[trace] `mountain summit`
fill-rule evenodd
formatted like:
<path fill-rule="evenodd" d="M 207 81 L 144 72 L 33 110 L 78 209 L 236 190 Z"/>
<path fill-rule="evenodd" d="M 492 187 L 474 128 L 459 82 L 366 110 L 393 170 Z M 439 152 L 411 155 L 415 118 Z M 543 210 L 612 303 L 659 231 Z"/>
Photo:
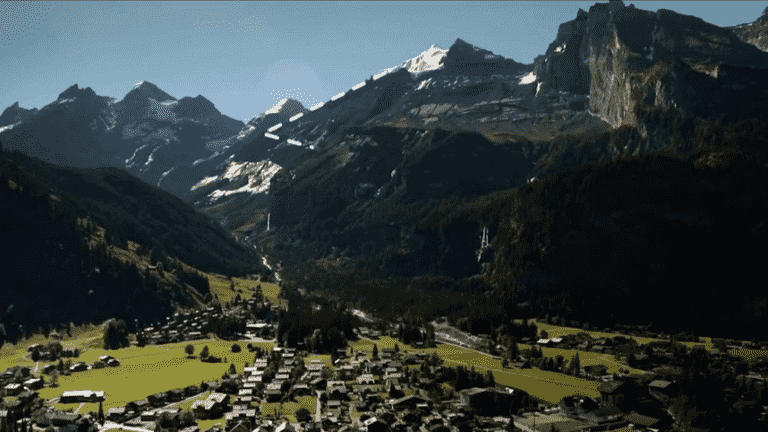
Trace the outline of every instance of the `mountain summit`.
<path fill-rule="evenodd" d="M 445 72 L 453 74 L 458 74 L 470 76 L 480 76 L 496 74 L 505 75 L 514 75 L 530 67 L 529 66 L 493 53 L 491 51 L 480 48 L 468 43 L 460 38 L 457 38 L 453 45 L 449 48 L 443 60 Z"/>
<path fill-rule="evenodd" d="M 418 56 L 411 59 L 403 63 L 402 67 L 415 74 L 435 70 L 443 67 L 444 60 L 447 54 L 447 50 L 440 49 L 440 48 L 433 44 L 430 48 L 423 52 Z"/>
<path fill-rule="evenodd" d="M 263 113 L 263 115 L 274 114 L 286 114 L 292 116 L 301 113 L 305 113 L 309 111 L 299 101 L 289 98 L 284 98 L 275 105 Z"/>
<path fill-rule="evenodd" d="M 143 81 L 136 84 L 128 93 L 124 99 L 132 98 L 140 95 L 143 98 L 150 98 L 160 102 L 171 100 L 176 101 L 177 99 L 163 91 L 156 85 L 147 81 Z"/>

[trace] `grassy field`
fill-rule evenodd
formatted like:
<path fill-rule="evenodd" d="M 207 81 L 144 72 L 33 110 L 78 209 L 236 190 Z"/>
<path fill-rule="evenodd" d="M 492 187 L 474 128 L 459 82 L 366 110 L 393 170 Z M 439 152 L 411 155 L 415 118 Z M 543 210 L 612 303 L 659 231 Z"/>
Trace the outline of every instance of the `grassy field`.
<path fill-rule="evenodd" d="M 628 336 L 618 333 L 608 333 L 597 331 L 590 331 L 577 328 L 558 326 L 545 323 L 535 322 L 539 330 L 545 330 L 550 338 L 555 337 L 561 337 L 565 335 L 576 334 L 582 332 L 586 332 L 594 338 L 612 338 L 617 336 Z M 702 337 L 703 342 L 682 342 L 685 346 L 692 347 L 698 345 L 703 345 L 708 350 L 713 351 L 715 350 L 710 337 Z M 666 339 L 631 336 L 628 337 L 635 339 L 640 345 L 646 344 L 652 341 L 666 341 Z"/>
<path fill-rule="evenodd" d="M 295 413 L 299 408 L 306 408 L 312 416 L 316 413 L 317 396 L 301 396 L 296 398 L 296 402 L 276 403 L 262 402 L 260 409 L 262 414 L 266 416 L 271 415 L 277 410 L 278 414 L 286 417 L 289 422 L 296 422 Z"/>
<path fill-rule="evenodd" d="M 216 294 L 222 303 L 230 301 L 238 294 L 245 299 L 250 299 L 256 286 L 260 284 L 264 295 L 271 303 L 280 304 L 278 297 L 279 291 L 279 286 L 273 283 L 264 282 L 260 282 L 253 280 L 238 278 L 233 278 L 235 285 L 235 291 L 230 290 L 230 282 L 227 278 L 209 274 L 208 276 L 212 293 Z M 236 290 L 243 290 L 241 293 Z"/>
<path fill-rule="evenodd" d="M 429 348 L 419 349 L 405 345 L 390 337 L 385 336 L 376 341 L 379 350 L 392 347 L 398 343 L 401 352 L 416 353 L 414 352 L 436 353 L 443 359 L 446 366 L 463 365 L 467 367 L 472 367 L 481 372 L 491 369 L 497 383 L 514 387 L 525 391 L 536 397 L 551 403 L 557 403 L 563 397 L 578 393 L 588 396 L 595 397 L 600 396 L 596 389 L 601 383 L 548 371 L 542 371 L 535 368 L 522 370 L 518 369 L 510 369 L 502 370 L 500 362 L 489 355 L 448 344 L 438 344 L 436 348 Z M 365 339 L 350 343 L 355 351 L 372 352 L 373 343 Z"/>
<path fill-rule="evenodd" d="M 229 349 L 233 342 L 217 340 L 203 340 L 155 346 L 135 347 L 109 351 L 98 348 L 90 348 L 83 351 L 78 361 L 82 361 L 90 364 L 100 356 L 107 354 L 119 359 L 122 363 L 120 367 L 85 371 L 59 377 L 59 388 L 42 388 L 39 393 L 42 398 L 49 399 L 60 396 L 63 391 L 72 390 L 104 390 L 106 399 L 103 405 L 104 409 L 116 406 L 124 406 L 127 402 L 142 399 L 152 394 L 190 385 L 198 385 L 203 381 L 217 380 L 228 370 L 230 363 L 234 363 L 238 373 L 243 373 L 244 363 L 253 361 L 253 354 L 245 350 L 233 354 Z M 190 342 L 198 354 L 206 344 L 213 355 L 228 359 L 226 363 L 211 364 L 202 362 L 196 357 L 188 359 L 184 352 L 184 348 Z M 34 363 L 22 357 L 27 351 L 22 345 L 15 354 L 2 359 L 5 364 L 24 364 L 34 367 Z M 58 404 L 62 408 L 78 409 L 79 404 Z M 270 350 L 274 346 L 272 342 L 256 343 Z M 95 405 L 98 410 L 98 404 L 89 404 L 80 410 L 86 412 L 93 409 L 90 405 Z M 81 346 L 88 339 L 80 339 Z"/>

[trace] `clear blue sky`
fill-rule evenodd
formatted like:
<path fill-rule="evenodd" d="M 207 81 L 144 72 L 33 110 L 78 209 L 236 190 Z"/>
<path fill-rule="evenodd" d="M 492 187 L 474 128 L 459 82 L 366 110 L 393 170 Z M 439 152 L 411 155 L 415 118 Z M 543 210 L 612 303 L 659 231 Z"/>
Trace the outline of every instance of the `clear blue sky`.
<path fill-rule="evenodd" d="M 138 82 L 148 80 L 176 98 L 201 94 L 213 102 L 222 113 L 244 121 L 263 112 L 284 97 L 293 97 L 308 107 L 347 90 L 372 75 L 416 56 L 434 44 L 446 50 L 457 38 L 523 63 L 531 63 L 534 57 L 544 52 L 555 36 L 560 23 L 574 19 L 579 8 L 586 10 L 596 2 L 422 2 L 52 2 L 0 1 L 0 111 L 17 101 L 25 108 L 42 107 L 72 84 L 92 88 L 99 94 L 120 99 Z M 634 1 L 636 8 L 651 10 L 664 8 L 699 17 L 723 27 L 752 21 L 759 17 L 768 2 L 734 1 Z"/>

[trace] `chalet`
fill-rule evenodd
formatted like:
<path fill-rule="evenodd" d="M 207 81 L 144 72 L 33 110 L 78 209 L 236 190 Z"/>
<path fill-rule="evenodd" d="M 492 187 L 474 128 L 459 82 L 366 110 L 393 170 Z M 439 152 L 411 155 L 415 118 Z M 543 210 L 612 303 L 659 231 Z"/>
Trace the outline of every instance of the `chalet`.
<path fill-rule="evenodd" d="M 323 378 L 316 378 L 310 382 L 310 386 L 314 389 L 319 390 L 324 390 L 327 386 L 327 380 Z"/>
<path fill-rule="evenodd" d="M 405 408 L 415 409 L 417 404 L 426 403 L 427 399 L 424 398 L 413 394 L 411 395 L 405 396 L 398 399 L 392 401 L 391 405 L 395 410 L 400 411 L 407 409 Z"/>
<path fill-rule="evenodd" d="M 594 408 L 593 406 L 589 406 L 590 409 L 586 409 L 586 404 L 581 405 L 583 411 L 580 416 L 580 418 L 586 421 L 594 423 L 600 423 L 615 422 L 621 420 L 623 415 L 622 411 L 614 406 L 607 406 Z"/>
<path fill-rule="evenodd" d="M 107 414 L 107 418 L 112 421 L 119 422 L 123 420 L 126 412 L 126 408 L 124 407 L 112 407 L 114 408 L 109 408 Z"/>
<path fill-rule="evenodd" d="M 67 391 L 63 392 L 60 398 L 60 403 L 71 403 L 94 402 L 104 401 L 104 391 L 97 391 L 86 390 L 82 391 Z"/>
<path fill-rule="evenodd" d="M 107 361 L 107 365 L 114 367 L 120 366 L 120 360 L 114 358 Z"/>
<path fill-rule="evenodd" d="M 597 387 L 597 391 L 599 391 L 601 395 L 600 399 L 603 404 L 609 405 L 613 406 L 620 402 L 624 399 L 623 389 L 622 388 L 624 381 L 612 381 L 608 382 L 604 382 Z"/>
<path fill-rule="evenodd" d="M 229 395 L 227 394 L 214 392 L 210 394 L 208 398 L 204 400 L 198 400 L 193 403 L 192 410 L 197 418 L 214 418 L 221 415 L 229 404 Z"/>
<path fill-rule="evenodd" d="M 385 432 L 390 428 L 387 424 L 381 420 L 380 420 L 375 417 L 367 418 L 363 423 L 364 428 L 368 432 Z"/>
<path fill-rule="evenodd" d="M 115 358 L 109 355 L 103 355 L 99 357 L 99 361 L 105 362 L 105 363 L 110 360 Z"/>
<path fill-rule="evenodd" d="M 32 378 L 24 382 L 24 385 L 28 388 L 33 390 L 37 390 L 44 387 L 44 381 L 40 378 Z"/>
<path fill-rule="evenodd" d="M 512 392 L 494 388 L 472 388 L 460 391 L 460 402 L 463 406 L 468 407 L 479 412 L 483 415 L 504 415 L 508 414 L 508 408 L 512 401 Z"/>
<path fill-rule="evenodd" d="M 630 428 L 641 428 L 645 429 L 654 428 L 658 428 L 660 420 L 656 418 L 644 415 L 639 414 L 636 412 L 632 412 L 629 414 L 624 415 L 624 420 L 628 422 Z"/>
<path fill-rule="evenodd" d="M 674 383 L 669 381 L 661 380 L 654 380 L 648 384 L 648 389 L 651 395 L 661 400 L 670 398 L 674 396 L 676 391 L 676 387 Z"/>
<path fill-rule="evenodd" d="M 310 389 L 307 384 L 297 384 L 293 386 L 293 390 L 295 394 L 299 396 L 312 394 L 311 393 Z"/>
<path fill-rule="evenodd" d="M 64 427 L 70 425 L 74 425 L 77 421 L 81 419 L 82 415 L 63 411 L 50 411 L 47 417 L 49 422 L 48 424 L 59 427 Z"/>
<path fill-rule="evenodd" d="M 15 396 L 19 394 L 22 390 L 22 385 L 18 383 L 12 383 L 10 384 L 9 384 L 4 387 L 6 396 Z"/>
<path fill-rule="evenodd" d="M 282 396 L 282 392 L 278 390 L 266 390 L 264 393 L 265 397 L 268 402 L 275 402 L 280 400 Z"/>
<path fill-rule="evenodd" d="M 52 374 L 55 369 L 56 371 L 56 365 L 52 364 L 50 364 L 43 367 L 43 373 L 48 375 Z"/>
<path fill-rule="evenodd" d="M 79 362 L 71 366 L 69 369 L 72 372 L 77 372 L 84 371 L 88 370 L 89 366 L 83 362 Z"/>
<path fill-rule="evenodd" d="M 149 422 L 154 421 L 157 419 L 158 415 L 158 410 L 153 409 L 153 410 L 144 411 L 141 415 L 140 417 L 143 422 Z"/>

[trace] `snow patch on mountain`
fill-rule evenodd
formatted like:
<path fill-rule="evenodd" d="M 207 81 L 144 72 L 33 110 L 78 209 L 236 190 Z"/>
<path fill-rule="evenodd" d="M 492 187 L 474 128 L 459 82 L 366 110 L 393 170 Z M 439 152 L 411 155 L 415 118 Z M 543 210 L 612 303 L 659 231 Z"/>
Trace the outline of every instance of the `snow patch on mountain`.
<path fill-rule="evenodd" d="M 431 45 L 430 48 L 423 52 L 418 56 L 404 62 L 402 67 L 415 74 L 439 69 L 443 67 L 443 62 L 447 54 L 448 50 L 441 49 L 435 45 Z"/>
<path fill-rule="evenodd" d="M 240 193 L 248 193 L 252 194 L 267 193 L 271 178 L 281 170 L 281 166 L 270 161 L 266 160 L 257 162 L 229 162 L 225 171 L 221 175 L 217 176 L 206 177 L 191 188 L 192 191 L 214 182 L 224 180 L 237 181 L 247 177 L 247 183 L 239 188 L 231 190 L 224 190 L 218 189 L 208 194 L 209 201 L 214 202 L 223 197 Z"/>
<path fill-rule="evenodd" d="M 522 85 L 530 84 L 536 81 L 537 80 L 537 76 L 535 75 L 533 71 L 531 71 L 520 79 L 519 84 L 524 84 Z"/>

